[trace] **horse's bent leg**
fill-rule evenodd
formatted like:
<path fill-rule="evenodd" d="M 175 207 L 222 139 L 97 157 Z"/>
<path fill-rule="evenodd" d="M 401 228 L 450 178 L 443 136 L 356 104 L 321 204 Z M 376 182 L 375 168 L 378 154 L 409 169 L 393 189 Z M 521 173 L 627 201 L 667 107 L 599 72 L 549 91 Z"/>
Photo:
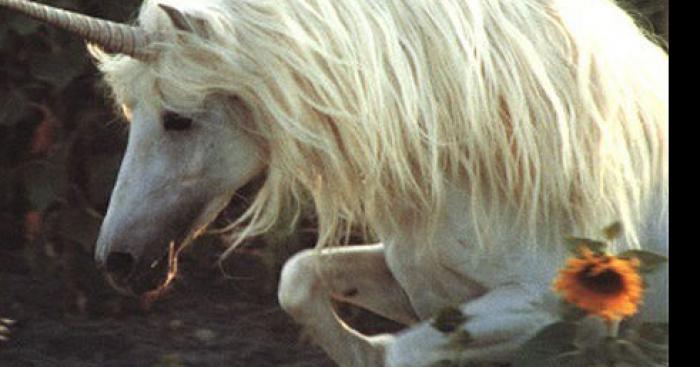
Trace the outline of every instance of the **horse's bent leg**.
<path fill-rule="evenodd" d="M 350 328 L 338 318 L 331 304 L 331 298 L 339 299 L 359 306 L 391 319 L 404 323 L 413 323 L 417 320 L 408 299 L 385 264 L 383 245 L 353 246 L 322 250 L 306 250 L 289 259 L 283 268 L 279 291 L 279 300 L 282 308 L 309 331 L 316 342 L 341 366 L 383 366 L 385 344 L 391 340 L 390 336 L 367 337 Z"/>
<path fill-rule="evenodd" d="M 521 286 L 511 285 L 491 290 L 482 296 L 459 307 L 466 321 L 451 333 L 444 333 L 434 328 L 432 320 L 424 322 L 396 336 L 393 342 L 387 346 L 386 359 L 386 366 L 397 367 L 416 367 L 429 366 L 442 360 L 456 360 L 460 362 L 483 361 L 508 361 L 522 344 L 544 326 L 554 321 L 555 317 L 545 309 L 537 306 L 537 299 L 539 292 L 530 292 Z M 446 347 L 453 339 L 457 332 L 461 334 L 459 352 L 452 352 Z"/>

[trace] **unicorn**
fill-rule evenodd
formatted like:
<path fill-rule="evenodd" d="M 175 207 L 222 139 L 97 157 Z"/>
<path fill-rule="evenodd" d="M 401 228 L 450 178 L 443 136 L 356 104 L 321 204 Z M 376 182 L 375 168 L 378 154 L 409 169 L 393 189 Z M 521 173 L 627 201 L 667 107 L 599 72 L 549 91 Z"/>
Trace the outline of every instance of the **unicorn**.
<path fill-rule="evenodd" d="M 20 0 L 0 0 L 1 4 L 83 36 L 129 125 L 128 144 L 95 249 L 95 258 L 115 287 L 131 295 L 153 292 L 171 281 L 180 249 L 203 232 L 239 188 L 259 175 L 263 183 L 243 215 L 228 226 L 233 246 L 273 228 L 282 217 L 296 218 L 309 207 L 318 224 L 318 247 L 294 255 L 283 267 L 278 294 L 281 307 L 308 331 L 324 351 L 340 366 L 427 366 L 449 358 L 465 361 L 509 361 L 527 338 L 558 317 L 544 304 L 553 278 L 566 256 L 561 240 L 567 235 L 588 235 L 617 220 L 626 228 L 615 249 L 645 249 L 668 254 L 668 55 L 611 0 L 199 0 L 145 0 L 134 24 L 119 24 Z M 393 334 L 363 335 L 338 318 L 331 303 L 334 299 L 355 305 L 406 325 L 406 330 Z M 459 309 L 466 321 L 458 327 L 470 340 L 459 353 L 444 348 L 450 337 L 433 327 L 434 314 L 448 305 Z M 667 320 L 668 272 L 663 268 L 650 282 L 639 319 Z M 366 233 L 369 244 L 349 244 L 350 233 Z"/>

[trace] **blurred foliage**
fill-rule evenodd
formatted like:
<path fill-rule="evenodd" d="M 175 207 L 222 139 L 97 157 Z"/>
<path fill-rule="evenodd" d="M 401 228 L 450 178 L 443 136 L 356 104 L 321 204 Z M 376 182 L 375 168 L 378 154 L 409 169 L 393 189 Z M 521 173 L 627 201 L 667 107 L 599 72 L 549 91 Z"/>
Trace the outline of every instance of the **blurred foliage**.
<path fill-rule="evenodd" d="M 62 279 L 65 307 L 70 310 L 84 311 L 89 300 L 100 294 L 96 290 L 108 289 L 92 264 L 92 254 L 102 215 L 106 209 L 126 139 L 126 127 L 113 112 L 106 88 L 100 84 L 98 72 L 86 51 L 85 43 L 72 35 L 4 9 L 0 9 L 0 269 L 4 272 L 30 275 L 38 279 Z M 122 22 L 131 19 L 140 4 L 140 0 L 105 1 L 97 0 L 57 0 L 44 3 Z"/>
<path fill-rule="evenodd" d="M 85 296 L 106 288 L 92 263 L 93 247 L 102 217 L 107 205 L 126 140 L 126 126 L 116 114 L 82 41 L 65 32 L 39 23 L 5 9 L 0 9 L 0 271 L 5 272 L 40 274 L 50 277 L 60 274 L 64 277 L 68 309 L 85 310 Z M 54 0 L 40 2 L 116 21 L 128 21 L 135 15 L 141 0 Z M 255 257 L 261 265 L 260 269 L 248 267 L 251 277 L 265 273 L 269 279 L 277 280 L 276 272 L 283 260 L 300 247 L 267 246 L 262 248 L 248 250 L 238 258 Z M 642 23 L 666 35 L 665 11 L 668 1 L 650 0 L 624 0 L 625 4 L 649 16 L 652 21 Z M 309 244 L 313 234 L 299 232 L 292 238 L 273 233 L 262 242 L 272 244 L 286 243 Z M 202 242 L 215 242 L 219 240 L 208 235 Z M 267 292 L 274 291 L 273 280 Z"/>

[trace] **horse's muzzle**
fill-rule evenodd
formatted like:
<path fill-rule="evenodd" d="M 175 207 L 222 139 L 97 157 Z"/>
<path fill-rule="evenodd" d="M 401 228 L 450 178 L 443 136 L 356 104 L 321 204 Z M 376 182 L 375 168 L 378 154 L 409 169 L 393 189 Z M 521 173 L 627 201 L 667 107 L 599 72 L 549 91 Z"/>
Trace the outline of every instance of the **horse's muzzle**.
<path fill-rule="evenodd" d="M 130 253 L 117 251 L 109 253 L 104 260 L 97 258 L 97 265 L 105 272 L 110 285 L 122 294 L 133 296 L 138 296 L 155 291 L 161 290 L 168 285 L 174 276 L 177 266 L 177 258 L 174 243 L 169 246 L 167 253 L 158 259 L 149 262 L 144 259 L 138 259 Z"/>

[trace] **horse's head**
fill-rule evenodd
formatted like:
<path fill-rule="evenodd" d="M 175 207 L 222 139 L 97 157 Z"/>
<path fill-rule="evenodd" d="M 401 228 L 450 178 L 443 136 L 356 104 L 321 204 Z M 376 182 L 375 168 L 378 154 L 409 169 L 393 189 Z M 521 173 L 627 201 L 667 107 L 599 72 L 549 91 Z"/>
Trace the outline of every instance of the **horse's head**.
<path fill-rule="evenodd" d="M 152 109 L 149 105 L 135 106 L 131 118 L 128 145 L 111 198 L 108 210 L 98 238 L 95 257 L 98 264 L 103 266 L 115 288 L 138 294 L 157 288 L 167 281 L 169 273 L 174 270 L 177 251 L 209 223 L 223 209 L 237 189 L 251 179 L 262 167 L 256 144 L 247 133 L 238 128 L 239 119 L 247 118 L 245 109 L 234 101 L 226 107 L 224 101 L 214 99 L 204 114 L 193 116 L 184 116 L 162 110 Z"/>
<path fill-rule="evenodd" d="M 242 103 L 232 96 L 211 94 L 205 97 L 194 113 L 176 113 L 168 110 L 165 103 L 153 103 L 154 100 L 134 98 L 125 106 L 130 124 L 128 144 L 97 243 L 95 257 L 97 264 L 105 270 L 113 286 L 125 293 L 142 294 L 161 287 L 169 281 L 169 274 L 173 274 L 177 252 L 206 227 L 227 204 L 236 190 L 262 170 L 263 166 L 258 146 L 253 138 L 240 127 L 250 115 Z M 119 24 L 20 0 L 0 0 L 0 6 L 9 7 L 79 35 L 107 52 L 132 56 L 130 62 L 146 67 L 158 57 L 148 46 L 167 37 L 158 30 L 148 31 L 141 27 Z M 170 6 L 150 7 L 169 17 L 171 25 L 179 31 L 194 32 L 194 28 L 183 14 Z"/>

